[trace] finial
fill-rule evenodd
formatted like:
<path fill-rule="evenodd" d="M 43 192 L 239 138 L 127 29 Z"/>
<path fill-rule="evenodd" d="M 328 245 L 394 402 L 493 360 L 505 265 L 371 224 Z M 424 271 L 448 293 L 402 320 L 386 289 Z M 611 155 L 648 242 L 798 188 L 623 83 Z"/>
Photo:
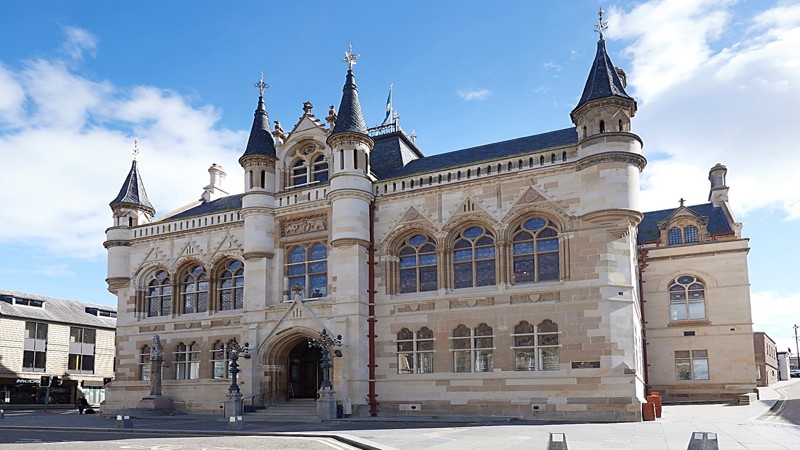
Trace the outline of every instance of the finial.
<path fill-rule="evenodd" d="M 264 83 L 264 74 L 262 70 L 261 73 L 260 81 L 254 84 L 253 86 L 259 89 L 259 93 L 262 97 L 265 90 L 270 88 L 271 86 L 267 84 Z"/>
<path fill-rule="evenodd" d="M 685 206 L 684 205 L 685 200 L 684 198 L 680 198 L 679 202 L 681 207 Z"/>
<path fill-rule="evenodd" d="M 604 40 L 604 32 L 608 27 L 608 22 L 603 20 L 604 16 L 604 12 L 601 7 L 598 12 L 599 22 L 599 24 L 594 26 L 594 30 L 599 33 L 600 40 Z"/>
<path fill-rule="evenodd" d="M 411 135 L 412 143 L 415 143 L 417 136 L 415 129 L 414 131 L 413 129 Z"/>
<path fill-rule="evenodd" d="M 138 143 L 138 139 L 136 137 L 134 140 L 134 147 L 132 151 L 132 153 L 134 161 L 135 161 L 139 153 Z"/>
<path fill-rule="evenodd" d="M 348 46 L 348 51 L 345 52 L 345 57 L 342 61 L 347 63 L 350 71 L 353 67 L 356 63 L 356 60 L 361 56 L 358 54 L 354 54 L 352 51 L 352 44 L 351 42 Z"/>

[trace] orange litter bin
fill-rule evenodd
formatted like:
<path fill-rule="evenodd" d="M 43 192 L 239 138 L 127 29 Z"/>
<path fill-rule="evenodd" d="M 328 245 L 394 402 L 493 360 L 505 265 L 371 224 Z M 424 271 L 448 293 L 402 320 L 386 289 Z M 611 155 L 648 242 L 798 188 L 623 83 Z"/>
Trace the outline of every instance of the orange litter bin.
<path fill-rule="evenodd" d="M 661 418 L 662 414 L 662 399 L 657 391 L 653 391 L 651 394 L 646 397 L 646 401 L 654 403 L 655 407 L 655 418 Z"/>
<path fill-rule="evenodd" d="M 655 404 L 649 401 L 642 404 L 642 417 L 643 421 L 653 421 L 656 419 L 655 412 Z"/>

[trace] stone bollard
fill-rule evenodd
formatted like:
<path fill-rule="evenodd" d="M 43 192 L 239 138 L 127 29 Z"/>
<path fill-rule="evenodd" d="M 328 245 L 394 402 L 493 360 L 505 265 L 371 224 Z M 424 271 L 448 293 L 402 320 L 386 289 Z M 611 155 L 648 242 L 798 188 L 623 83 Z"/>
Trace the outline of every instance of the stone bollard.
<path fill-rule="evenodd" d="M 240 431 L 244 430 L 244 422 L 242 416 L 233 416 L 229 418 L 228 427 L 228 431 Z"/>
<path fill-rule="evenodd" d="M 717 450 L 719 449 L 717 437 L 716 433 L 712 432 L 693 432 L 687 450 Z"/>
<path fill-rule="evenodd" d="M 133 424 L 132 420 L 130 416 L 117 415 L 116 426 L 118 428 L 133 428 Z"/>
<path fill-rule="evenodd" d="M 568 450 L 565 433 L 554 433 L 550 432 L 549 441 L 548 445 L 547 450 Z"/>

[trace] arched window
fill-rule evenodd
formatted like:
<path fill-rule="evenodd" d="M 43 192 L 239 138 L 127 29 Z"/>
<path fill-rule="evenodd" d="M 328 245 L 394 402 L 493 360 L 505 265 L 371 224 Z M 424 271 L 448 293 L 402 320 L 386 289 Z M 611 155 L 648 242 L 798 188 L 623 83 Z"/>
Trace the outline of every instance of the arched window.
<path fill-rule="evenodd" d="M 702 281 L 695 276 L 687 275 L 677 276 L 668 286 L 670 302 L 670 320 L 674 321 L 689 320 L 702 320 L 706 319 L 705 295 L 705 287 Z"/>
<path fill-rule="evenodd" d="M 291 185 L 294 186 L 305 184 L 308 182 L 307 176 L 308 174 L 308 168 L 305 161 L 299 158 L 292 166 L 291 173 Z"/>
<path fill-rule="evenodd" d="M 539 165 L 542 166 L 544 165 L 545 161 L 545 159 L 543 155 L 542 154 L 539 158 Z"/>
<path fill-rule="evenodd" d="M 567 153 L 568 152 L 564 151 L 562 153 L 562 162 L 566 162 L 567 160 Z"/>
<path fill-rule="evenodd" d="M 493 370 L 493 329 L 484 323 L 481 323 L 477 328 L 471 329 L 462 324 L 453 330 L 452 346 L 454 368 L 454 372 L 489 372 Z"/>
<path fill-rule="evenodd" d="M 698 228 L 691 225 L 684 228 L 685 243 L 694 243 L 698 242 L 699 237 Z"/>
<path fill-rule="evenodd" d="M 527 220 L 517 227 L 512 237 L 513 269 L 513 283 L 537 282 L 557 280 L 560 278 L 559 259 L 560 246 L 557 227 L 552 222 L 540 217 L 535 217 Z"/>
<path fill-rule="evenodd" d="M 676 227 L 668 229 L 668 245 L 682 244 L 683 242 L 681 229 Z"/>
<path fill-rule="evenodd" d="M 398 373 L 402 374 L 425 373 L 433 373 L 433 352 L 434 342 L 433 333 L 428 327 L 422 327 L 419 331 L 415 333 L 404 327 L 397 335 Z"/>
<path fill-rule="evenodd" d="M 551 153 L 550 163 L 551 161 L 551 163 L 555 163 L 556 161 L 556 155 L 553 153 Z"/>
<path fill-rule="evenodd" d="M 163 270 L 157 271 L 149 283 L 146 298 L 148 310 L 148 316 L 166 316 L 171 314 L 171 307 L 172 287 L 168 273 Z"/>
<path fill-rule="evenodd" d="M 292 246 L 287 251 L 286 275 L 289 281 L 290 296 L 294 299 L 317 298 L 327 296 L 327 249 L 325 244 L 318 242 L 310 244 Z"/>
<path fill-rule="evenodd" d="M 560 364 L 558 333 L 558 326 L 550 320 L 545 320 L 535 327 L 525 320 L 515 326 L 513 335 L 515 360 L 515 370 L 520 371 L 560 370 Z"/>
<path fill-rule="evenodd" d="M 599 123 L 599 131 L 600 133 L 604 133 L 605 131 L 605 122 L 602 120 L 600 120 Z"/>
<path fill-rule="evenodd" d="M 175 352 L 176 379 L 180 380 L 199 379 L 199 345 L 194 342 L 188 346 L 181 342 L 178 345 Z"/>
<path fill-rule="evenodd" d="M 314 160 L 311 166 L 312 170 L 314 173 L 314 181 L 318 181 L 321 183 L 328 181 L 328 162 L 325 158 L 325 155 L 318 155 Z"/>
<path fill-rule="evenodd" d="M 138 363 L 139 367 L 139 380 L 144 381 L 149 381 L 151 373 L 150 371 L 151 363 L 151 350 L 148 345 L 144 345 L 140 350 L 139 355 L 139 359 Z"/>
<path fill-rule="evenodd" d="M 228 378 L 229 368 L 229 362 L 224 342 L 220 341 L 216 341 L 212 347 L 211 356 L 212 378 L 215 379 L 221 379 Z"/>
<path fill-rule="evenodd" d="M 208 308 L 208 283 L 206 273 L 202 266 L 198 265 L 191 266 L 183 278 L 181 284 L 181 294 L 183 313 L 205 312 Z"/>
<path fill-rule="evenodd" d="M 621 119 L 618 122 L 618 131 L 623 131 L 623 123 Z"/>
<path fill-rule="evenodd" d="M 417 234 L 406 239 L 399 251 L 399 289 L 400 293 L 431 291 L 438 288 L 436 247 L 434 242 L 425 235 Z"/>
<path fill-rule="evenodd" d="M 219 299 L 219 310 L 243 309 L 243 298 L 244 276 L 243 264 L 239 260 L 234 260 L 227 263 L 224 270 L 220 274 L 218 293 Z"/>
<path fill-rule="evenodd" d="M 454 287 L 459 288 L 492 285 L 496 283 L 495 241 L 493 234 L 481 226 L 472 226 L 462 231 L 454 243 L 453 259 Z"/>

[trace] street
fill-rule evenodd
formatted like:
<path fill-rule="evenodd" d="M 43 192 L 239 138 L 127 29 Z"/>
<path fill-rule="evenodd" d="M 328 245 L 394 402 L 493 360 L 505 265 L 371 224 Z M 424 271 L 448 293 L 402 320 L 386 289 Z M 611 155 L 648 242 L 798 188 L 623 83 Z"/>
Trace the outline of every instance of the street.
<path fill-rule="evenodd" d="M 152 450 L 177 450 L 181 449 L 194 450 L 198 449 L 217 450 L 252 449 L 289 450 L 351 450 L 357 448 L 325 437 L 312 437 L 246 436 L 242 435 L 210 436 L 172 435 L 161 433 L 108 432 L 50 430 L 34 433 L 29 430 L 4 430 L 0 435 L 0 442 L 4 449 L 38 449 L 51 446 L 60 449 L 79 449 L 84 450 L 89 446 L 92 450 L 129 449 Z"/>

